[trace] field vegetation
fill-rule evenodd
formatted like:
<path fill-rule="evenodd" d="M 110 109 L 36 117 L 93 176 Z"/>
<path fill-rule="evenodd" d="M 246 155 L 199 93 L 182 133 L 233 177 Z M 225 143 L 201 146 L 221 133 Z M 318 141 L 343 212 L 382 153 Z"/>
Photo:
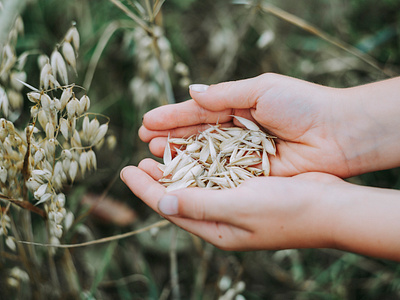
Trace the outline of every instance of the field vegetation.
<path fill-rule="evenodd" d="M 209 84 L 252 77 L 267 72 L 275 72 L 334 87 L 349 87 L 396 76 L 400 73 L 400 2 L 396 0 L 311 0 L 307 1 L 283 0 L 165 0 L 0 0 L 0 118 L 0 134 L 14 126 L 17 133 L 11 134 L 13 163 L 7 163 L 5 137 L 0 137 L 2 144 L 0 215 L 0 299 L 302 299 L 400 299 L 400 266 L 394 262 L 329 249 L 312 249 L 246 252 L 228 252 L 220 250 L 164 221 L 132 194 L 119 178 L 120 169 L 129 164 L 137 165 L 140 160 L 151 155 L 146 145 L 139 140 L 137 132 L 145 112 L 157 106 L 189 99 L 188 86 L 192 83 Z M 68 164 L 63 178 L 37 179 L 41 186 L 26 188 L 27 177 L 22 136 L 37 124 L 37 149 L 31 151 L 36 169 L 56 168 L 57 161 Z M 78 102 L 85 97 L 90 97 L 90 107 L 81 103 L 81 109 L 52 104 L 58 112 L 52 129 L 40 124 L 39 111 L 46 108 L 43 97 L 62 99 L 62 93 L 72 88 Z M 392 169 L 346 179 L 357 184 L 400 189 L 400 169 Z M 56 48 L 65 60 L 66 71 L 44 73 L 43 54 L 50 58 Z M 79 48 L 69 32 L 72 27 L 79 33 Z M 65 43 L 70 44 L 76 63 L 71 62 L 71 52 L 63 52 Z M 48 75 L 58 76 L 58 86 Z M 90 136 L 88 123 L 96 127 Z M 69 171 L 76 164 L 77 172 Z M 36 176 L 48 176 L 35 171 Z M 79 136 L 74 136 L 75 125 Z"/>

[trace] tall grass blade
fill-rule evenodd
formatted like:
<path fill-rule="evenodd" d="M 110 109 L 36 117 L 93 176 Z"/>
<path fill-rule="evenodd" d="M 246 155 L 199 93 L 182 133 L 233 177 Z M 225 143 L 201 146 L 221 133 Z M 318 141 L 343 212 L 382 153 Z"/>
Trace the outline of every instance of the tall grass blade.
<path fill-rule="evenodd" d="M 107 248 L 105 252 L 102 260 L 103 264 L 98 271 L 95 276 L 94 281 L 90 290 L 90 292 L 91 296 L 95 296 L 95 292 L 96 292 L 98 287 L 106 273 L 109 267 L 112 262 L 113 255 L 116 247 L 118 245 L 117 241 L 113 241 Z"/>

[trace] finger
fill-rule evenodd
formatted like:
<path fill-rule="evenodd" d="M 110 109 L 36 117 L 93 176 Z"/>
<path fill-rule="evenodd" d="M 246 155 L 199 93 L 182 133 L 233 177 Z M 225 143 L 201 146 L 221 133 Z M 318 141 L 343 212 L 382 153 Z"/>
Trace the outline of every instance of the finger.
<path fill-rule="evenodd" d="M 166 145 L 168 136 L 171 138 L 187 138 L 198 133 L 210 128 L 210 124 L 203 124 L 203 125 L 187 127 L 170 131 L 148 131 L 146 128 L 142 131 L 147 130 L 146 139 L 143 138 L 142 140 L 149 143 L 149 148 L 153 155 L 159 157 L 163 157 L 164 149 Z M 221 124 L 221 127 L 225 128 L 235 126 L 230 122 Z M 174 144 L 171 144 L 171 148 L 174 153 L 175 149 Z M 176 145 L 176 149 L 180 147 L 179 145 Z"/>
<path fill-rule="evenodd" d="M 195 101 L 201 106 L 213 111 L 222 111 L 228 109 L 246 109 L 255 107 L 259 98 L 265 90 L 265 86 L 266 84 L 264 75 L 260 75 L 260 76 L 253 78 L 242 80 L 221 83 L 209 86 L 201 85 L 190 85 L 190 94 Z"/>
<path fill-rule="evenodd" d="M 164 151 L 167 141 L 167 137 L 156 137 L 149 142 L 149 148 L 151 153 L 157 157 L 163 157 Z"/>
<path fill-rule="evenodd" d="M 165 137 L 156 137 L 149 142 L 149 148 L 152 154 L 158 157 L 163 157 L 165 147 L 167 142 L 167 138 Z M 179 148 L 179 145 L 175 146 L 177 147 L 175 148 L 174 144 L 171 144 L 171 152 L 173 156 L 174 156 L 176 152 L 176 148 Z"/>
<path fill-rule="evenodd" d="M 181 103 L 162 106 L 154 109 L 145 114 L 143 118 L 143 125 L 150 130 L 170 130 L 175 128 L 184 127 L 201 124 L 214 123 L 223 123 L 230 120 L 231 110 L 222 110 L 217 112 L 215 111 L 211 112 L 207 109 L 198 105 L 194 100 L 189 100 Z"/>
<path fill-rule="evenodd" d="M 137 197 L 141 199 L 154 210 L 158 212 L 157 208 L 159 199 L 161 199 L 165 193 L 165 188 L 159 183 L 152 178 L 148 173 L 141 169 L 137 167 L 133 166 L 129 166 L 124 168 L 121 172 L 121 178 L 124 182 Z"/>
<path fill-rule="evenodd" d="M 139 163 L 138 168 L 144 171 L 149 175 L 155 180 L 159 180 L 163 175 L 163 173 L 159 168 L 160 163 L 152 159 L 148 158 L 146 158 Z"/>
<path fill-rule="evenodd" d="M 342 183 L 343 181 L 342 179 L 334 175 L 324 173 L 316 172 L 309 172 L 307 173 L 302 173 L 294 176 L 295 178 L 304 180 L 308 181 L 324 183 L 330 184 L 333 183 Z"/>
<path fill-rule="evenodd" d="M 198 124 L 190 126 L 184 126 L 176 128 L 172 128 L 165 130 L 163 130 L 160 128 L 156 130 L 151 130 L 145 126 L 141 126 L 139 130 L 139 135 L 140 139 L 144 142 L 150 142 L 150 140 L 156 137 L 167 137 L 169 136 L 175 138 L 185 138 L 198 133 L 207 129 L 211 126 L 205 123 L 203 124 Z M 232 127 L 234 123 L 230 122 L 218 122 L 218 120 L 213 124 L 217 123 L 221 125 L 221 127 Z"/>
<path fill-rule="evenodd" d="M 215 222 L 211 222 L 181 218 L 177 217 L 165 216 L 171 221 L 180 227 L 190 232 L 223 249 L 230 250 L 238 249 L 237 243 L 238 245 L 243 238 L 244 240 L 249 233 L 246 230 L 233 227 L 228 224 L 222 224 Z M 158 201 L 162 198 L 165 193 L 165 188 L 143 170 L 137 167 L 131 166 L 124 168 L 121 172 L 121 177 L 134 194 L 141 199 L 156 212 L 161 213 L 158 209 Z M 141 166 L 146 168 L 149 167 L 150 162 L 148 161 Z"/>
<path fill-rule="evenodd" d="M 241 194 L 240 189 L 233 189 L 217 190 L 197 188 L 186 188 L 168 193 L 161 198 L 158 204 L 158 209 L 164 214 L 170 216 L 176 216 L 203 221 L 213 221 L 231 224 L 241 227 L 243 225 L 241 220 L 237 215 L 238 212 L 243 213 L 246 209 L 246 204 L 242 201 L 240 201 Z"/>
<path fill-rule="evenodd" d="M 121 178 L 124 182 L 136 196 L 145 202 L 149 206 L 158 213 L 161 214 L 163 213 L 158 209 L 158 203 L 160 199 L 162 199 L 165 194 L 165 188 L 152 177 L 157 177 L 157 175 L 153 173 L 155 164 L 149 160 L 141 162 L 141 167 L 129 166 L 124 168 L 121 172 Z M 178 219 L 180 218 L 167 217 L 170 219 Z M 149 170 L 150 174 L 148 172 Z"/>

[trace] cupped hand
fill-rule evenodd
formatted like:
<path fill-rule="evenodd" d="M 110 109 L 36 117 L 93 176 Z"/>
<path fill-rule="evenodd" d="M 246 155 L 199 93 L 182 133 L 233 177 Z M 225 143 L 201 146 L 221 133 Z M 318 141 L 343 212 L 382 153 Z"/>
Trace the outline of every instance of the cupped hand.
<path fill-rule="evenodd" d="M 303 248 L 329 247 L 332 240 L 329 234 L 332 225 L 328 222 L 329 203 L 320 202 L 320 194 L 337 185 L 347 184 L 335 176 L 319 173 L 309 173 L 291 177 L 262 177 L 249 179 L 235 189 L 216 190 L 196 188 L 187 188 L 166 194 L 165 189 L 157 180 L 163 175 L 157 167 L 158 163 L 151 159 L 145 159 L 136 167 L 127 167 L 122 172 L 122 178 L 135 195 L 140 198 L 155 211 L 182 228 L 225 250 L 247 250 L 270 249 Z"/>
<path fill-rule="evenodd" d="M 341 106 L 337 100 L 341 90 L 325 87 L 289 77 L 275 74 L 266 74 L 250 79 L 207 86 L 194 85 L 190 92 L 193 99 L 177 104 L 163 106 L 146 113 L 143 119 L 143 126 L 139 129 L 139 134 L 142 140 L 149 143 L 150 149 L 154 155 L 161 157 L 166 143 L 166 136 L 177 137 L 189 136 L 207 128 L 207 124 L 219 123 L 224 126 L 240 125 L 231 115 L 235 115 L 247 118 L 257 123 L 267 132 L 278 137 L 276 157 L 271 157 L 271 175 L 290 176 L 306 172 L 324 172 L 343 177 L 354 175 L 354 171 L 350 171 L 346 155 L 346 150 L 338 143 L 338 123 L 342 122 L 339 117 Z"/>

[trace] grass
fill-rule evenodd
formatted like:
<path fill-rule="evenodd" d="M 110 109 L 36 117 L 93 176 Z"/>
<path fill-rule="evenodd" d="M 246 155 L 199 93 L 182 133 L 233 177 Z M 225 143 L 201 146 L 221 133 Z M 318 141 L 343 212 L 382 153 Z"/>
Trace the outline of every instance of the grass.
<path fill-rule="evenodd" d="M 20 282 L 19 287 L 11 288 L 4 279 L 0 283 L 0 291 L 10 299 L 39 298 L 39 294 L 60 298 L 103 299 L 216 299 L 224 293 L 217 286 L 222 278 L 230 278 L 233 284 L 243 281 L 247 285 L 242 295 L 247 299 L 399 299 L 400 284 L 399 265 L 393 262 L 333 250 L 315 249 L 282 251 L 228 252 L 222 251 L 182 231 L 172 232 L 169 225 L 137 234 L 138 230 L 161 220 L 128 190 L 118 178 L 119 171 L 125 164 L 136 164 L 143 158 L 151 155 L 137 135 L 143 112 L 173 100 L 179 102 L 188 99 L 187 82 L 207 83 L 251 77 L 266 72 L 276 72 L 335 87 L 346 87 L 382 79 L 400 71 L 399 27 L 400 5 L 398 1 L 342 0 L 340 5 L 332 1 L 261 1 L 249 6 L 222 0 L 166 0 L 157 15 L 149 14 L 155 1 L 138 1 L 142 6 L 133 6 L 137 1 L 35 0 L 22 14 L 25 24 L 25 35 L 17 41 L 17 53 L 36 48 L 49 54 L 74 20 L 82 36 L 82 42 L 78 64 L 78 81 L 88 88 L 94 112 L 110 116 L 110 129 L 117 137 L 117 147 L 112 153 L 100 152 L 98 158 L 98 172 L 66 190 L 68 204 L 78 218 L 69 232 L 61 239 L 66 248 L 59 248 L 54 256 L 48 256 L 46 246 L 35 246 L 41 268 L 36 281 Z M 90 193 L 102 194 L 98 201 L 107 196 L 125 204 L 137 214 L 130 224 L 122 226 L 112 222 L 111 215 L 96 215 L 82 203 L 82 197 Z M 362 175 L 349 180 L 366 185 L 400 189 L 399 170 L 395 169 Z M 0 243 L 0 278 L 9 278 L 12 267 L 21 266 L 19 256 Z M 142 43 L 146 35 L 138 27 L 153 33 L 160 28 L 170 45 L 160 50 Z M 40 216 L 32 215 L 34 240 L 43 244 L 45 234 Z M 39 76 L 34 57 L 27 61 L 28 83 Z M 268 29 L 274 33 L 273 41 L 264 47 L 257 47 L 258 38 Z M 179 62 L 187 64 L 189 71 L 185 85 L 173 66 Z M 133 79 L 141 79 L 143 90 L 130 89 Z M 177 245 L 171 248 L 170 239 L 177 233 Z M 170 59 L 169 65 L 160 64 L 163 58 Z M 105 242 L 96 245 L 93 241 Z"/>

